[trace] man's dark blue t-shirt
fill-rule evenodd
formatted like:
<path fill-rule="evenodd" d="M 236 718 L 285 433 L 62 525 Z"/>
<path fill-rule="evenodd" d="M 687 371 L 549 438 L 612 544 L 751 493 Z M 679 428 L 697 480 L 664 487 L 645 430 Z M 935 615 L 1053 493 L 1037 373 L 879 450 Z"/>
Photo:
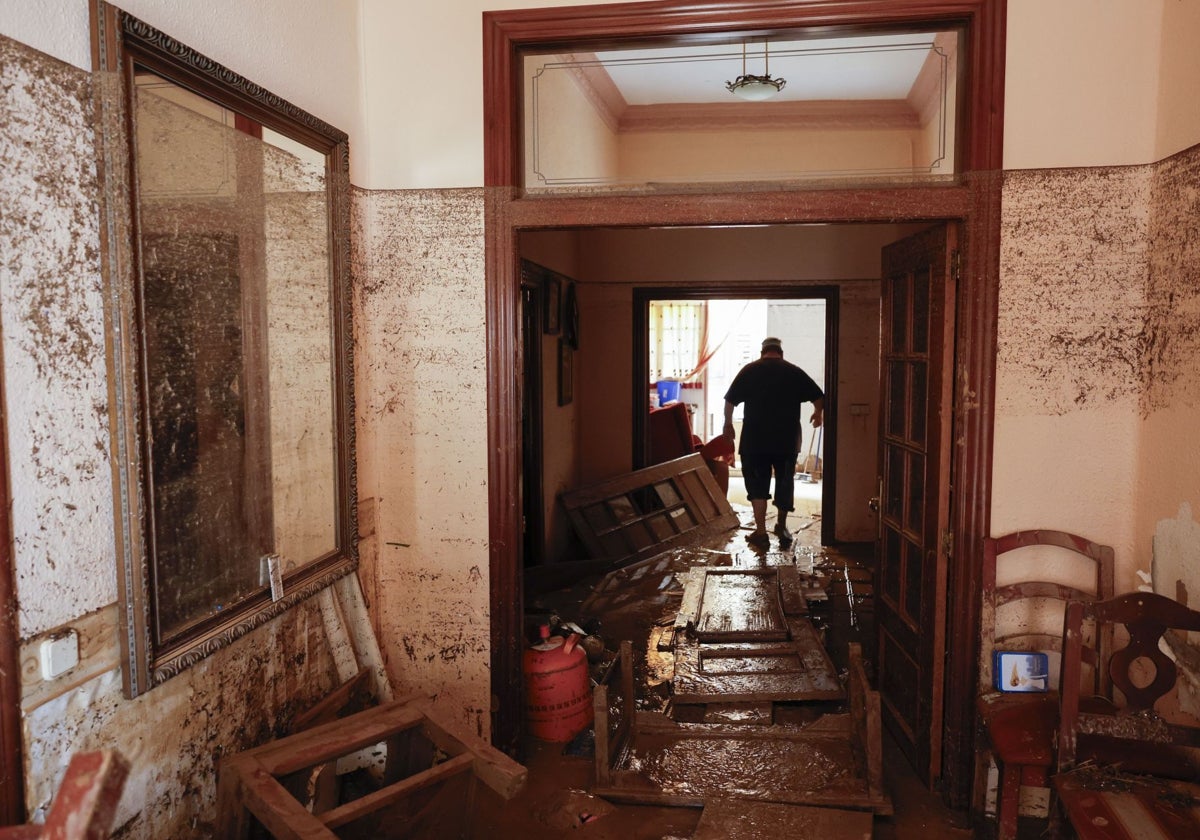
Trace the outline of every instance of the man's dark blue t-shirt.
<path fill-rule="evenodd" d="M 745 403 L 742 431 L 739 451 L 743 454 L 793 454 L 798 451 L 801 404 L 823 398 L 823 391 L 802 369 L 781 358 L 765 357 L 748 364 L 740 370 L 725 395 L 726 401 L 735 405 Z"/>

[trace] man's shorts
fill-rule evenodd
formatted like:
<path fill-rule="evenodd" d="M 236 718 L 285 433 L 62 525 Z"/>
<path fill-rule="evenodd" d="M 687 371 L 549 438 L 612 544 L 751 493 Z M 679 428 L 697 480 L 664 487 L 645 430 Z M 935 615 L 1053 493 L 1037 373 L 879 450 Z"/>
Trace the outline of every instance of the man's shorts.
<path fill-rule="evenodd" d="M 748 500 L 771 499 L 770 491 L 772 472 L 775 477 L 774 505 L 781 511 L 794 511 L 794 483 L 797 453 L 782 454 L 741 454 L 742 473 Z"/>

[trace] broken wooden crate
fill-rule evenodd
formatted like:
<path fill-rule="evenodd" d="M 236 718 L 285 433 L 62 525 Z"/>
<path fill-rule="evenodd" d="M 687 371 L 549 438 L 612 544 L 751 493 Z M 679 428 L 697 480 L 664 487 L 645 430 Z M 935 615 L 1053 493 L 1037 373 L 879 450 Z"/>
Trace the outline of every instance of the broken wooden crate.
<path fill-rule="evenodd" d="M 260 836 L 262 830 L 277 838 L 445 838 L 470 836 L 475 790 L 480 780 L 507 800 L 520 791 L 526 780 L 526 769 L 473 735 L 466 734 L 434 713 L 424 698 L 411 697 L 335 720 L 224 759 L 219 771 L 216 836 L 229 840 Z M 375 789 L 353 798 L 344 795 L 329 803 L 320 794 L 318 782 L 331 764 L 376 747 L 384 756 L 382 777 Z"/>
<path fill-rule="evenodd" d="M 678 723 L 659 713 L 637 712 L 634 695 L 632 645 L 624 641 L 620 653 L 594 691 L 596 794 L 617 802 L 700 807 L 711 799 L 729 797 L 891 814 L 893 805 L 883 789 L 879 696 L 869 686 L 862 664 L 861 648 L 851 644 L 847 712 L 822 715 L 807 726 L 694 724 Z"/>
<path fill-rule="evenodd" d="M 739 521 L 701 456 L 693 454 L 561 494 L 560 499 L 574 528 L 591 556 L 630 561 L 641 560 L 679 545 L 690 545 L 713 535 L 736 528 Z"/>

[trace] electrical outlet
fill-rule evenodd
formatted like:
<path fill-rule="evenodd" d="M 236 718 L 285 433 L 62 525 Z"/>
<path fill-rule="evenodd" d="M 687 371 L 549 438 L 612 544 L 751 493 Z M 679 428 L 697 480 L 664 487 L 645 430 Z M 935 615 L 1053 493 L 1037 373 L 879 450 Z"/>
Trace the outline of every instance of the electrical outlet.
<path fill-rule="evenodd" d="M 77 665 L 79 660 L 78 634 L 72 630 L 53 637 L 42 642 L 40 648 L 41 675 L 44 680 L 53 679 L 69 671 Z"/>

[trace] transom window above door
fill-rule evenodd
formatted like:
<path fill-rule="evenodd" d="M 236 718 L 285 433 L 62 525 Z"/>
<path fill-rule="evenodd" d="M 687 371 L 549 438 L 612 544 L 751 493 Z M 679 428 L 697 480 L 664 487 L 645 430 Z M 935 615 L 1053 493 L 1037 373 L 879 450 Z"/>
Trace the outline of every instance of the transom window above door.
<path fill-rule="evenodd" d="M 524 52 L 524 188 L 528 190 L 568 190 L 723 182 L 788 182 L 830 179 L 954 180 L 960 31 L 951 30 L 862 34 L 842 32 L 834 37 L 809 38 L 801 30 L 694 45 L 653 46 L 644 42 L 593 50 L 577 44 L 568 52 Z"/>

